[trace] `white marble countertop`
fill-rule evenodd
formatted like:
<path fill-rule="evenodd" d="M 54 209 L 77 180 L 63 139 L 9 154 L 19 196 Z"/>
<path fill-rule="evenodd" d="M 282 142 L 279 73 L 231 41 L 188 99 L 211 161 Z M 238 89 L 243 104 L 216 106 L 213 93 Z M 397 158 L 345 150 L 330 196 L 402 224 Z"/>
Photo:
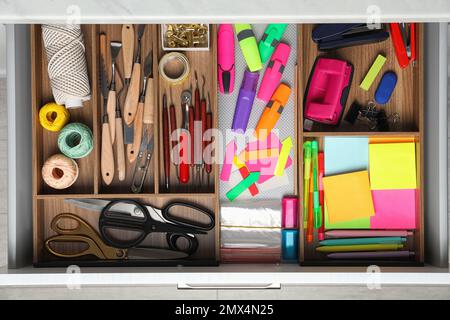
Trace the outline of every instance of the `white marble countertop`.
<path fill-rule="evenodd" d="M 229 0 L 223 1 L 209 0 L 58 0 L 0 0 L 0 23 L 41 23 L 45 22 L 62 23 L 68 22 L 83 23 L 126 23 L 203 22 L 269 22 L 273 21 L 294 22 L 340 22 L 349 21 L 353 22 L 378 21 L 382 22 L 395 21 L 440 22 L 450 22 L 450 1 L 446 0 L 298 0 Z"/>

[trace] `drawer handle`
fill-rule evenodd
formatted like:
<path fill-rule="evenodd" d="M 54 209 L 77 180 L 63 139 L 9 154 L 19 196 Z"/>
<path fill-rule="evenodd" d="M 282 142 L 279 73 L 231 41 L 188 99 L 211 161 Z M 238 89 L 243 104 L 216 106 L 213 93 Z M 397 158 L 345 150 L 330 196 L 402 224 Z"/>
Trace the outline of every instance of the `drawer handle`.
<path fill-rule="evenodd" d="M 178 289 L 182 289 L 209 290 L 220 289 L 237 290 L 235 289 L 244 290 L 269 289 L 281 289 L 281 283 L 252 284 L 244 284 L 246 283 L 238 284 L 227 284 L 223 283 L 211 284 L 200 284 L 178 283 Z"/>

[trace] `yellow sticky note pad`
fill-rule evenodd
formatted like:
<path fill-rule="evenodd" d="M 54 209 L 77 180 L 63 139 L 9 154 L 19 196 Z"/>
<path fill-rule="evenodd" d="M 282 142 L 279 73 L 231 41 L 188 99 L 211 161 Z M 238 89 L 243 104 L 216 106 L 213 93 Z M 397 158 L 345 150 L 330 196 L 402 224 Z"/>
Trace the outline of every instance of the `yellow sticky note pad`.
<path fill-rule="evenodd" d="M 389 143 L 369 144 L 369 160 L 370 182 L 371 188 L 374 190 L 397 189 L 417 189 L 416 167 L 415 144 L 411 142 L 407 143 Z"/>
<path fill-rule="evenodd" d="M 335 223 L 370 217 L 375 215 L 369 180 L 369 175 L 367 170 L 350 173 L 324 177 L 323 180 L 325 199 L 328 213 L 328 218 L 330 223 Z"/>

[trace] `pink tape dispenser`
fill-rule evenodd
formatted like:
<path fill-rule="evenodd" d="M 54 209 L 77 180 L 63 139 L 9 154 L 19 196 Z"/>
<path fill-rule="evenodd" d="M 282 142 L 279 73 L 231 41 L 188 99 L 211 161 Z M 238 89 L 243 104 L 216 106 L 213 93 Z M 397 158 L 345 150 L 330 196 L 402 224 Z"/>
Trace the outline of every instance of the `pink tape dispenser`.
<path fill-rule="evenodd" d="M 279 43 L 276 48 L 267 67 L 262 80 L 257 96 L 257 98 L 266 102 L 270 101 L 273 94 L 280 83 L 282 75 L 289 57 L 290 51 L 290 46 L 284 43 Z"/>
<path fill-rule="evenodd" d="M 335 125 L 339 124 L 348 96 L 353 74 L 353 66 L 349 63 L 343 60 L 318 57 L 312 70 L 306 92 L 305 97 L 304 118 L 317 122 L 331 125 Z"/>
<path fill-rule="evenodd" d="M 218 44 L 217 53 L 218 75 L 219 89 L 221 93 L 228 94 L 232 93 L 234 88 L 235 72 L 235 50 L 233 26 L 230 24 L 221 24 L 218 29 Z"/>

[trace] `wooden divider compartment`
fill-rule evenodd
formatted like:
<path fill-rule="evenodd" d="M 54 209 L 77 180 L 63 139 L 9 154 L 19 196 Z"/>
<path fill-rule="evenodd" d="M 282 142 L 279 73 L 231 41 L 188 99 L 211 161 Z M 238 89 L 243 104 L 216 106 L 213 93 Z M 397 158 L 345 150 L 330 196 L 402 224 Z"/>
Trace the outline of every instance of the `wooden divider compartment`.
<path fill-rule="evenodd" d="M 163 172 L 161 146 L 161 93 L 165 91 L 160 86 L 160 78 L 158 74 L 158 62 L 162 55 L 159 25 L 147 25 L 142 40 L 142 67 L 149 50 L 153 47 L 153 73 L 155 84 L 154 152 L 142 193 L 134 195 L 130 189 L 132 174 L 135 165 L 126 161 L 126 181 L 118 181 L 117 172 L 111 185 L 105 185 L 102 180 L 100 167 L 101 141 L 101 131 L 103 108 L 103 101 L 99 87 L 99 32 L 106 32 L 107 46 L 106 69 L 109 83 L 111 79 L 111 56 L 109 46 L 109 41 L 121 41 L 122 25 L 82 25 L 86 51 L 86 56 L 91 86 L 91 100 L 85 103 L 83 108 L 71 110 L 71 122 L 79 121 L 88 125 L 93 131 L 94 149 L 88 157 L 76 160 L 80 169 L 79 178 L 72 187 L 60 191 L 52 189 L 43 182 L 40 172 L 45 159 L 59 150 L 56 143 L 58 134 L 44 130 L 39 124 L 38 113 L 42 105 L 53 100 L 51 89 L 47 73 L 46 59 L 39 25 L 31 26 L 33 117 L 33 170 L 33 233 L 34 245 L 33 260 L 36 266 L 64 266 L 76 263 L 80 265 L 95 266 L 144 265 L 148 266 L 169 265 L 214 265 L 218 262 L 219 242 L 219 204 L 217 192 L 217 165 L 213 165 L 209 187 L 198 188 L 194 183 L 181 187 L 172 174 L 173 187 L 169 191 L 160 189 L 160 176 Z M 199 247 L 196 253 L 189 258 L 170 262 L 146 260 L 124 261 L 103 261 L 90 256 L 79 259 L 62 259 L 49 254 L 44 247 L 45 240 L 56 233 L 50 227 L 52 218 L 61 212 L 70 212 L 78 215 L 90 223 L 94 228 L 98 229 L 98 213 L 83 210 L 65 202 L 65 198 L 90 199 L 134 199 L 140 202 L 160 207 L 172 201 L 184 201 L 201 205 L 214 212 L 216 227 L 205 235 L 198 235 Z M 197 70 L 201 87 L 203 73 L 206 77 L 206 94 L 210 91 L 213 127 L 217 127 L 216 105 L 215 32 L 212 26 L 210 33 L 212 39 L 210 51 L 183 52 L 189 57 L 192 70 Z M 120 52 L 116 62 L 118 71 L 123 77 L 123 58 Z M 161 245 L 160 241 L 154 240 L 155 236 L 151 239 L 146 239 L 146 245 Z M 176 104 L 181 86 L 176 86 L 172 92 Z M 195 89 L 192 72 L 190 79 L 183 84 L 183 89 L 188 88 L 191 82 Z M 177 116 L 181 119 L 180 106 L 178 102 L 177 106 Z M 121 99 L 122 115 L 125 98 L 124 93 Z M 66 249 L 78 249 L 77 244 L 73 244 Z"/>
<path fill-rule="evenodd" d="M 354 68 L 350 91 L 340 124 L 336 126 L 314 123 L 311 134 L 318 132 L 362 132 L 371 131 L 364 122 L 358 121 L 352 125 L 343 120 L 353 102 L 366 106 L 369 101 L 374 101 L 374 93 L 383 74 L 387 71 L 394 71 L 398 78 L 397 85 L 389 102 L 384 105 L 378 105 L 376 109 L 384 109 L 388 117 L 394 113 L 398 114 L 400 118 L 396 125 L 391 123 L 390 132 L 418 132 L 420 128 L 420 121 L 422 110 L 422 100 L 423 90 L 421 90 L 422 72 L 422 50 L 420 49 L 423 30 L 420 25 L 416 32 L 419 40 L 417 47 L 417 55 L 418 59 L 414 67 L 410 66 L 403 69 L 398 64 L 391 38 L 379 43 L 337 49 L 325 52 L 318 51 L 317 44 L 311 39 L 311 33 L 316 25 L 302 25 L 299 39 L 302 55 L 300 59 L 302 66 L 300 70 L 300 75 L 304 80 L 300 91 L 302 96 L 301 105 L 303 105 L 303 97 L 314 62 L 318 56 L 341 59 L 350 62 Z M 378 54 L 383 54 L 387 59 L 378 76 L 368 91 L 362 90 L 359 86 Z"/>
<path fill-rule="evenodd" d="M 311 35 L 314 25 L 306 24 L 298 26 L 299 32 L 299 59 L 298 104 L 301 108 L 298 116 L 299 124 L 299 138 L 297 144 L 299 155 L 298 169 L 299 177 L 299 194 L 300 206 L 299 210 L 300 232 L 299 255 L 300 265 L 367 265 L 375 263 L 379 265 L 412 265 L 423 264 L 424 258 L 424 194 L 423 190 L 424 160 L 424 136 L 423 67 L 423 29 L 421 24 L 416 24 L 416 40 L 417 60 L 415 64 L 403 69 L 399 67 L 395 54 L 391 38 L 381 43 L 345 48 L 327 52 L 317 52 L 317 46 L 311 39 Z M 322 144 L 325 136 L 339 136 L 394 137 L 414 137 L 416 144 L 417 207 L 416 226 L 413 236 L 408 237 L 408 249 L 415 252 L 415 257 L 408 261 L 352 261 L 348 260 L 340 261 L 327 260 L 322 254 L 316 253 L 314 249 L 318 244 L 316 230 L 314 243 L 306 244 L 306 233 L 303 227 L 303 142 L 308 140 L 317 139 L 319 143 L 319 149 L 322 150 Z M 345 115 L 354 100 L 363 105 L 372 100 L 379 81 L 380 75 L 367 92 L 358 87 L 379 52 L 388 58 L 380 74 L 392 70 L 398 75 L 398 81 L 394 93 L 389 103 L 381 107 L 385 109 L 388 116 L 393 112 L 399 113 L 400 117 L 399 126 L 388 132 L 374 132 L 361 125 L 350 126 L 342 121 L 340 126 L 332 126 L 320 124 L 314 124 L 313 130 L 309 132 L 304 129 L 303 114 L 305 93 L 311 69 L 317 56 L 333 57 L 343 59 L 351 63 L 355 67 L 351 87 L 344 114 Z"/>
<path fill-rule="evenodd" d="M 422 195 L 421 180 L 421 158 L 422 148 L 419 136 L 414 136 L 416 151 L 416 171 L 418 190 L 417 188 L 416 209 L 416 224 L 417 228 L 414 230 L 408 230 L 414 233 L 407 237 L 406 248 L 405 250 L 415 252 L 415 256 L 408 260 L 397 260 L 383 261 L 383 263 L 391 265 L 410 263 L 423 263 L 423 242 L 422 238 L 423 234 L 422 204 L 421 193 Z M 300 240 L 302 245 L 301 252 L 302 262 L 304 265 L 329 264 L 367 264 L 372 262 L 356 261 L 348 261 L 328 260 L 325 255 L 327 254 L 316 252 L 315 248 L 319 246 L 319 241 L 317 237 L 317 231 L 314 232 L 314 239 L 313 243 L 306 243 L 306 230 L 303 225 L 303 215 L 301 210 L 301 224 L 300 228 L 303 232 Z M 319 145 L 319 151 L 323 151 L 324 143 L 324 136 L 318 136 L 314 137 L 305 137 L 303 142 L 308 141 L 317 140 Z M 371 135 L 370 138 L 408 138 L 412 136 L 384 136 Z"/>
<path fill-rule="evenodd" d="M 100 183 L 99 192 L 101 194 L 107 193 L 112 194 L 124 194 L 131 193 L 132 176 L 135 169 L 136 161 L 130 163 L 125 154 L 126 172 L 126 177 L 124 181 L 119 181 L 117 170 L 116 170 L 113 181 L 110 185 L 106 185 L 103 181 L 100 170 L 98 172 L 98 178 Z M 141 44 L 141 75 L 139 91 L 141 91 L 143 86 L 143 71 L 145 59 L 152 49 L 153 51 L 153 76 L 156 82 L 158 61 L 156 51 L 157 43 L 156 25 L 146 25 Z M 154 151 L 143 187 L 142 193 L 147 194 L 151 194 L 156 192 L 155 186 L 157 179 L 156 173 L 157 169 L 158 149 L 157 112 L 156 97 L 153 105 L 155 109 L 154 116 L 153 134 L 154 138 Z M 111 81 L 112 66 L 111 61 L 111 54 L 109 44 L 112 40 L 122 42 L 122 24 L 116 24 L 114 25 L 95 25 L 96 35 L 102 32 L 106 34 L 107 47 L 106 66 L 108 81 Z M 103 109 L 103 101 L 101 96 L 101 92 L 98 92 L 97 124 L 100 140 L 101 138 L 101 133 Z M 116 60 L 116 71 L 119 77 L 123 76 L 124 70 L 122 50 L 121 50 Z M 125 83 L 123 83 L 124 89 L 120 99 L 120 105 L 122 112 L 122 117 L 124 117 L 124 107 L 127 89 Z M 98 56 L 100 53 L 98 37 L 95 45 Z M 120 89 L 120 81 L 116 80 L 117 93 Z M 137 37 L 136 35 L 134 48 L 136 54 L 137 46 Z M 97 162 L 98 167 L 100 168 L 100 157 L 98 157 Z M 114 154 L 116 154 L 117 143 L 114 147 Z M 100 142 L 97 147 L 100 156 Z M 137 34 L 137 26 L 135 26 L 135 34 Z M 125 144 L 125 153 L 128 148 Z M 123 120 L 123 125 L 126 125 Z"/>
<path fill-rule="evenodd" d="M 159 88 L 158 92 L 159 106 L 158 120 L 159 126 L 159 151 L 160 155 L 159 160 L 159 193 L 215 193 L 217 183 L 216 174 L 217 166 L 213 164 L 211 174 L 207 183 L 207 174 L 200 178 L 202 182 L 198 183 L 196 168 L 190 168 L 190 178 L 188 183 L 184 184 L 179 181 L 177 175 L 177 169 L 174 163 L 171 161 L 170 172 L 169 189 L 166 188 L 164 169 L 162 119 L 163 115 L 163 95 L 166 94 L 168 109 L 172 102 L 171 95 L 175 107 L 177 123 L 177 127 L 181 128 L 183 117 L 181 101 L 181 93 L 185 90 L 190 90 L 192 94 L 192 106 L 194 105 L 195 97 L 194 93 L 196 88 L 195 71 L 197 72 L 198 84 L 200 91 L 200 99 L 203 95 L 209 105 L 208 93 L 210 97 L 211 108 L 210 109 L 213 115 L 213 128 L 217 128 L 217 114 L 216 110 L 217 102 L 217 86 L 216 55 L 217 45 L 216 26 L 212 25 L 210 28 L 210 51 L 185 51 L 183 52 L 189 60 L 190 70 L 189 76 L 182 82 L 174 84 L 170 84 L 159 75 Z M 163 51 L 162 47 L 160 25 L 158 28 L 158 60 L 169 51 Z M 205 76 L 205 86 L 203 91 L 203 81 L 202 76 Z"/>
<path fill-rule="evenodd" d="M 41 33 L 41 27 L 38 25 L 33 25 L 31 31 L 31 62 L 33 67 L 31 76 L 32 88 L 32 118 L 33 134 L 32 138 L 33 150 L 33 194 L 38 195 L 63 194 L 87 194 L 94 193 L 96 185 L 95 174 L 95 167 L 92 165 L 95 161 L 96 155 L 94 150 L 87 157 L 75 160 L 79 167 L 79 176 L 75 183 L 69 188 L 62 190 L 56 190 L 49 187 L 42 179 L 41 170 L 44 163 L 50 156 L 60 152 L 57 143 L 59 132 L 52 132 L 45 129 L 39 124 L 39 111 L 42 106 L 49 102 L 54 102 L 49 78 L 47 70 L 47 59 Z M 85 124 L 93 130 L 94 140 L 96 140 L 95 116 L 96 104 L 95 96 L 96 88 L 93 73 L 95 66 L 93 63 L 93 45 L 94 35 L 92 26 L 86 25 L 82 25 L 82 31 L 84 35 L 86 52 L 87 66 L 89 71 L 92 94 L 91 100 L 83 103 L 83 107 L 75 109 L 70 109 L 70 122 L 80 122 Z"/>
<path fill-rule="evenodd" d="M 162 261 L 140 260 L 130 260 L 126 261 L 118 260 L 100 260 L 94 257 L 88 256 L 70 259 L 62 259 L 54 256 L 45 249 L 45 240 L 58 234 L 50 227 L 53 218 L 59 214 L 65 212 L 75 214 L 87 222 L 98 232 L 98 219 L 100 213 L 80 208 L 72 204 L 68 203 L 62 198 L 46 198 L 37 201 L 37 220 L 39 221 L 35 231 L 34 261 L 37 266 L 68 265 L 73 264 L 90 266 L 101 265 L 127 264 L 131 266 L 145 264 L 147 265 L 156 264 L 176 265 L 181 264 L 202 264 L 209 265 L 214 264 L 216 259 L 215 248 L 215 231 L 213 230 L 204 235 L 196 235 L 199 242 L 198 250 L 189 258 L 183 260 L 166 262 Z M 191 203 L 196 204 L 213 211 L 215 207 L 215 197 L 212 195 L 203 196 L 193 195 L 184 195 L 183 200 Z M 134 199 L 143 204 L 148 204 L 160 208 L 173 201 L 181 201 L 177 195 L 171 196 L 149 196 L 144 199 Z M 166 247 L 165 233 L 156 233 L 148 236 L 141 246 L 160 247 Z M 64 253 L 70 253 L 82 251 L 86 246 L 80 243 L 69 243 L 67 244 L 61 244 L 57 247 L 59 252 Z M 66 221 L 61 223 L 60 227 L 65 228 L 72 228 L 75 226 L 71 223 Z M 123 238 L 127 236 L 126 231 L 122 231 L 119 237 Z M 180 214 L 181 218 L 190 218 L 189 214 Z M 125 199 L 133 199 L 130 196 Z"/>

